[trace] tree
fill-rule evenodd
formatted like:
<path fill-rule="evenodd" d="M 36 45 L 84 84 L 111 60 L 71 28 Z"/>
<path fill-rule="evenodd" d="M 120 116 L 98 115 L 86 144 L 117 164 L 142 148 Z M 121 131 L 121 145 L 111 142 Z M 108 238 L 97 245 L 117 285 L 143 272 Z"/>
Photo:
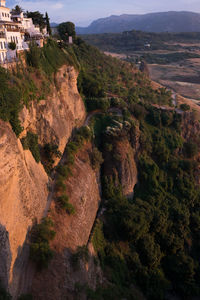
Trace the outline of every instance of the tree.
<path fill-rule="evenodd" d="M 45 18 L 47 28 L 47 32 L 50 36 L 52 33 L 49 20 L 50 20 L 47 12 L 46 11 Z"/>
<path fill-rule="evenodd" d="M 58 29 L 58 33 L 59 31 L 60 36 L 64 41 L 68 41 L 68 37 L 71 36 L 74 38 L 76 37 L 75 26 L 72 22 L 66 22 L 59 24 Z"/>
<path fill-rule="evenodd" d="M 16 43 L 15 42 L 11 42 L 8 44 L 8 48 L 11 50 L 15 50 L 16 48 Z"/>
<path fill-rule="evenodd" d="M 12 9 L 11 13 L 15 15 L 16 14 L 17 15 L 21 14 L 22 11 L 23 13 L 23 9 L 18 5 L 16 5 L 15 8 Z"/>
<path fill-rule="evenodd" d="M 40 11 L 30 12 L 28 10 L 26 14 L 28 18 L 32 18 L 33 22 L 35 25 L 39 25 L 40 26 L 40 30 L 41 30 L 45 27 L 46 23 L 45 20 L 44 15 L 39 12 Z"/>

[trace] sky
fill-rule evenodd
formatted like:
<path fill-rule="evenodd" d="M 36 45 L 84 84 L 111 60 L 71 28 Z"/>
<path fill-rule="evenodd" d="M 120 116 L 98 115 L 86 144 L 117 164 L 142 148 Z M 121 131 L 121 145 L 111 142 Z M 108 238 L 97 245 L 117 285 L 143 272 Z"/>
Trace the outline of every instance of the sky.
<path fill-rule="evenodd" d="M 33 11 L 38 10 L 43 13 L 47 11 L 49 15 L 51 22 L 54 22 L 58 23 L 68 21 L 72 21 L 78 26 L 88 26 L 92 21 L 103 17 L 107 17 L 111 15 L 130 14 L 142 14 L 151 12 L 172 11 L 187 11 L 200 12 L 200 0 L 131 0 L 56 0 L 58 1 L 50 0 L 7 0 L 7 6 L 12 8 L 14 6 L 18 4 L 19 5 L 26 10 Z"/>

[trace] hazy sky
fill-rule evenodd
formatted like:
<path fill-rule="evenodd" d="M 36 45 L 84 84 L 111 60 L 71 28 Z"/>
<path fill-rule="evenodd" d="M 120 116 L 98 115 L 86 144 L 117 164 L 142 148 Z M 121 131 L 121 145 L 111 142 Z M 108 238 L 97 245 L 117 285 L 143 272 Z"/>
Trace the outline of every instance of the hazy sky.
<path fill-rule="evenodd" d="M 105 17 L 115 14 L 115 15 L 119 15 L 124 13 L 135 14 L 140 14 L 144 13 L 174 10 L 180 11 L 185 10 L 197 12 L 200 12 L 200 0 L 131 0 L 60 0 L 56 1 L 52 0 L 7 0 L 7 6 L 12 7 L 17 4 L 21 6 L 26 10 L 38 10 L 42 12 L 48 11 L 50 17 L 52 22 L 73 21 L 77 25 L 82 26 L 86 26 L 94 20 L 98 18 Z"/>

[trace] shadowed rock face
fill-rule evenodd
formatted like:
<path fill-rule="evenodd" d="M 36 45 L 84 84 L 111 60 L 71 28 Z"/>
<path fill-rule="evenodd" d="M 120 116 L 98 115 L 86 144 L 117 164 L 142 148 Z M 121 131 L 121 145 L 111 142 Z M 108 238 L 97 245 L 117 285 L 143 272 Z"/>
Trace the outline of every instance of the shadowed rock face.
<path fill-rule="evenodd" d="M 8 283 L 9 273 L 11 261 L 11 257 L 9 239 L 8 233 L 5 228 L 5 227 L 0 224 L 0 279 L 3 285 L 7 290 L 8 286 Z"/>
<path fill-rule="evenodd" d="M 5 246 L 0 247 L 0 258 L 2 255 L 7 263 L 5 264 L 4 269 L 6 268 L 4 282 L 8 281 L 12 294 L 16 291 L 20 274 L 20 268 L 16 274 L 13 274 L 13 269 L 15 261 L 21 250 L 25 241 L 28 229 L 32 224 L 34 218 L 40 219 L 42 217 L 43 211 L 46 205 L 47 193 L 47 186 L 48 178 L 41 164 L 37 164 L 29 151 L 24 151 L 20 142 L 12 131 L 11 127 L 7 123 L 0 121 L 0 195 L 0 222 L 4 228 L 4 232 L 1 229 L 0 244 Z"/>
<path fill-rule="evenodd" d="M 52 94 L 47 98 L 49 99 L 41 100 L 38 104 L 36 101 L 31 103 L 28 110 L 25 106 L 20 115 L 20 119 L 24 130 L 21 136 L 25 136 L 28 130 L 38 134 L 40 144 L 50 143 L 53 142 L 59 145 L 59 151 L 63 152 L 66 144 L 74 128 L 82 125 L 86 115 L 84 104 L 77 90 L 77 78 L 78 74 L 73 67 L 62 66 L 55 76 L 56 88 L 54 85 Z"/>

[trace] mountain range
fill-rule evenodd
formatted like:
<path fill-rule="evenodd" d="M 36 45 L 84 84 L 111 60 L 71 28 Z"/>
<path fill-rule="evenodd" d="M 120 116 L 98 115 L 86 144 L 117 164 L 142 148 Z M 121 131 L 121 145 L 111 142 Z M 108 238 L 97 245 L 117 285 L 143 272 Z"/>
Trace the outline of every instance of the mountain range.
<path fill-rule="evenodd" d="M 87 34 L 110 33 L 117 33 L 125 31 L 133 30 L 138 30 L 150 32 L 196 32 L 200 31 L 200 14 L 198 13 L 183 11 L 179 12 L 173 11 L 168 12 L 150 13 L 142 15 L 130 14 L 124 14 L 119 16 L 113 15 L 109 17 L 99 19 L 94 21 L 87 27 L 76 27 L 77 34 Z"/>

